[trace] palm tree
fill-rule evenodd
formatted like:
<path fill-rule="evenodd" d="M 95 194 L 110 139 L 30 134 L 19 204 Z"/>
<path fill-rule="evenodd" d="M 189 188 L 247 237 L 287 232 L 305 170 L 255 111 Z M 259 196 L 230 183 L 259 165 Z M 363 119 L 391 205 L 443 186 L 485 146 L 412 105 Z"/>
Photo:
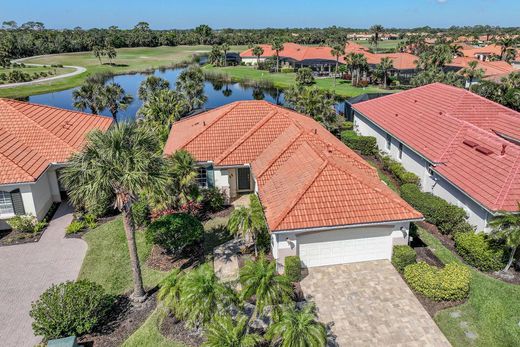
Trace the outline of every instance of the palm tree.
<path fill-rule="evenodd" d="M 339 61 L 339 57 L 345 54 L 345 46 L 341 44 L 334 44 L 331 49 L 331 52 L 329 53 L 335 57 L 336 61 L 335 66 L 334 84 L 334 88 L 336 85 L 336 80 L 338 72 Z"/>
<path fill-rule="evenodd" d="M 145 295 L 135 237 L 135 229 L 132 212 L 132 205 L 141 193 L 151 193 L 161 191 L 167 179 L 164 168 L 164 163 L 157 139 L 151 132 L 142 129 L 135 123 L 128 123 L 124 122 L 116 125 L 106 132 L 94 131 L 88 134 L 87 143 L 83 150 L 73 155 L 69 161 L 68 166 L 63 169 L 62 180 L 71 201 L 75 205 L 95 205 L 108 196 L 113 196 L 113 206 L 123 213 L 123 221 L 129 252 L 134 284 L 133 301 L 144 301 Z"/>
<path fill-rule="evenodd" d="M 364 54 L 360 53 L 354 53 L 351 57 L 351 63 L 353 67 L 356 72 L 356 86 L 360 84 L 359 83 L 361 78 L 361 73 L 366 70 L 368 65 L 367 60 L 367 59 Z"/>
<path fill-rule="evenodd" d="M 105 107 L 103 103 L 103 98 L 102 94 L 103 84 L 95 82 L 91 80 L 87 79 L 79 88 L 73 90 L 72 94 L 73 100 L 73 106 L 78 109 L 82 111 L 89 109 L 94 114 L 98 114 L 103 111 Z"/>
<path fill-rule="evenodd" d="M 517 249 L 520 245 L 520 214 L 517 212 L 504 212 L 500 215 L 495 217 L 489 222 L 489 226 L 493 229 L 493 235 L 498 238 L 505 240 L 506 245 L 511 249 L 509 260 L 506 266 L 503 271 L 508 271 L 514 261 L 514 257 Z M 519 212 L 520 210 L 520 202 L 518 205 Z"/>
<path fill-rule="evenodd" d="M 117 55 L 117 53 L 116 49 L 112 46 L 107 46 L 105 49 L 105 53 L 109 60 L 110 65 L 112 65 L 112 59 L 115 59 Z"/>
<path fill-rule="evenodd" d="M 236 302 L 236 297 L 232 289 L 219 281 L 210 264 L 206 263 L 185 274 L 182 282 L 180 306 L 177 311 L 181 319 L 185 320 L 189 327 L 194 327 L 206 324 L 211 321 L 214 316 L 226 309 L 231 305 Z"/>
<path fill-rule="evenodd" d="M 206 94 L 205 96 L 204 91 L 204 75 L 199 65 L 190 65 L 187 69 L 183 70 L 179 75 L 177 79 L 176 86 L 177 91 L 185 97 L 188 108 L 188 112 L 198 108 L 202 107 L 207 100 Z"/>
<path fill-rule="evenodd" d="M 392 60 L 388 57 L 383 57 L 377 67 L 376 66 L 376 71 L 383 76 L 383 83 L 385 90 L 387 87 L 387 80 L 389 72 L 394 68 L 393 64 L 393 60 Z"/>
<path fill-rule="evenodd" d="M 290 302 L 293 295 L 293 290 L 291 282 L 286 276 L 278 275 L 276 267 L 276 262 L 267 260 L 265 255 L 261 254 L 259 258 L 255 261 L 249 260 L 240 270 L 239 276 L 242 287 L 241 296 L 243 300 L 246 300 L 255 297 L 256 302 L 255 307 L 254 316 L 261 315 L 266 307 L 283 304 Z"/>
<path fill-rule="evenodd" d="M 462 46 L 455 43 L 451 43 L 453 44 L 450 44 L 451 51 L 453 55 L 453 56 L 457 56 L 461 57 L 465 55 L 464 54 L 462 50 L 463 48 Z"/>
<path fill-rule="evenodd" d="M 474 79 L 480 79 L 484 77 L 484 71 L 483 69 L 478 67 L 479 64 L 478 61 L 470 61 L 467 67 L 463 68 L 461 71 L 462 75 L 467 79 L 465 80 L 469 80 L 469 85 L 468 89 L 471 88 Z"/>
<path fill-rule="evenodd" d="M 326 328 L 316 320 L 315 308 L 312 304 L 308 304 L 300 310 L 292 306 L 285 308 L 268 329 L 266 336 L 275 346 L 288 347 L 322 347 L 326 346 L 327 340 Z"/>
<path fill-rule="evenodd" d="M 502 47 L 501 48 L 500 60 L 506 60 L 508 51 L 514 50 L 514 47 L 516 43 L 516 39 L 512 37 L 508 36 L 503 36 L 497 40 L 496 44 Z"/>
<path fill-rule="evenodd" d="M 257 67 L 259 67 L 260 62 L 260 58 L 263 54 L 264 53 L 264 49 L 263 48 L 259 46 L 255 46 L 252 50 L 253 55 L 257 57 Z"/>
<path fill-rule="evenodd" d="M 202 347 L 253 347 L 258 345 L 262 340 L 261 335 L 248 333 L 248 318 L 239 314 L 235 319 L 228 315 L 217 315 L 213 320 L 206 330 L 206 335 L 207 341 L 203 343 Z"/>
<path fill-rule="evenodd" d="M 233 211 L 228 222 L 228 229 L 232 234 L 239 235 L 245 240 L 251 239 L 254 245 L 255 252 L 255 256 L 258 256 L 257 245 L 257 239 L 259 234 L 266 231 L 267 228 L 265 222 L 262 206 L 258 198 L 255 194 L 250 194 L 250 207 L 239 207 Z"/>
<path fill-rule="evenodd" d="M 117 123 L 117 115 L 120 110 L 126 110 L 130 105 L 133 101 L 133 96 L 129 94 L 126 94 L 124 89 L 120 85 L 116 83 L 112 83 L 105 86 L 102 90 L 102 98 L 104 106 L 109 110 L 115 122 Z"/>
<path fill-rule="evenodd" d="M 221 46 L 221 49 L 223 53 L 223 58 L 224 66 L 227 66 L 227 54 L 230 49 L 230 48 L 229 44 L 225 43 L 224 42 Z"/>
<path fill-rule="evenodd" d="M 279 39 L 275 39 L 272 44 L 272 45 L 271 49 L 275 51 L 277 63 L 276 68 L 276 72 L 279 72 L 279 53 L 284 50 L 284 45 L 282 41 Z M 262 53 L 263 55 L 263 52 Z"/>
<path fill-rule="evenodd" d="M 95 57 L 99 59 L 100 64 L 102 64 L 102 62 L 101 57 L 106 54 L 105 53 L 103 49 L 99 46 L 96 45 L 92 47 L 92 51 Z"/>
<path fill-rule="evenodd" d="M 380 41 L 380 36 L 384 31 L 384 27 L 381 25 L 373 25 L 370 29 L 370 30 L 373 34 L 373 41 L 375 45 L 375 51 L 377 52 L 378 45 L 379 39 Z"/>
<path fill-rule="evenodd" d="M 138 90 L 138 97 L 145 103 L 156 93 L 161 90 L 166 90 L 170 88 L 170 83 L 166 80 L 162 78 L 152 75 L 150 75 L 143 81 L 141 83 Z"/>

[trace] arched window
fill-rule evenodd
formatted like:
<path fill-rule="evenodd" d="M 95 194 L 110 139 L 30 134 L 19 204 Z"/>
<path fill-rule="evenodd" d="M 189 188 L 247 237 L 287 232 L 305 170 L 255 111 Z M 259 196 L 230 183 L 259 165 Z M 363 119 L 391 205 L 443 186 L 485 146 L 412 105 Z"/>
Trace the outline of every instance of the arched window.
<path fill-rule="evenodd" d="M 0 216 L 7 215 L 14 215 L 15 213 L 11 195 L 10 193 L 2 191 L 0 191 Z"/>

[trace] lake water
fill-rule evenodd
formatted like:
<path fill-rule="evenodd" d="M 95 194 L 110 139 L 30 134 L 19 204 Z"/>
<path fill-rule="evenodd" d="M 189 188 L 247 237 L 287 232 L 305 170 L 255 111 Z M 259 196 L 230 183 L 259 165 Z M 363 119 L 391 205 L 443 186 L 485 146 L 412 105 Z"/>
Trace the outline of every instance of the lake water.
<path fill-rule="evenodd" d="M 257 100 L 262 99 L 277 104 L 284 105 L 283 92 L 277 89 L 263 89 L 244 86 L 238 83 L 222 83 L 206 81 L 204 90 L 207 97 L 207 101 L 204 106 L 205 109 L 212 109 L 235 101 L 244 100 Z M 140 83 L 147 78 L 148 74 L 129 74 L 125 75 L 114 76 L 111 80 L 121 85 L 125 91 L 133 96 L 134 100 L 130 106 L 124 111 L 118 112 L 118 119 L 123 120 L 133 119 L 143 102 L 137 98 L 137 93 Z M 72 98 L 73 88 L 68 90 L 38 95 L 30 96 L 29 101 L 33 103 L 43 104 L 66 109 L 74 110 Z M 175 88 L 175 82 L 182 69 L 177 67 L 177 69 L 157 70 L 153 74 L 169 81 L 171 88 Z M 340 103 L 337 107 L 339 111 L 343 111 L 344 107 L 344 103 Z M 110 116 L 109 111 L 104 111 L 102 114 Z"/>

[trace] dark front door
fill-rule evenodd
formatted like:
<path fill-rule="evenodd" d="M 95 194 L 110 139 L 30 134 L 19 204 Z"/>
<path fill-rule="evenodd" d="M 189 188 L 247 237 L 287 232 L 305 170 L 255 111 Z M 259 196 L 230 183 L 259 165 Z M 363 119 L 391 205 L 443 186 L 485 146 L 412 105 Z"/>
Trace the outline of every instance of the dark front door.
<path fill-rule="evenodd" d="M 250 168 L 238 168 L 237 171 L 237 181 L 238 191 L 251 191 L 251 187 Z"/>

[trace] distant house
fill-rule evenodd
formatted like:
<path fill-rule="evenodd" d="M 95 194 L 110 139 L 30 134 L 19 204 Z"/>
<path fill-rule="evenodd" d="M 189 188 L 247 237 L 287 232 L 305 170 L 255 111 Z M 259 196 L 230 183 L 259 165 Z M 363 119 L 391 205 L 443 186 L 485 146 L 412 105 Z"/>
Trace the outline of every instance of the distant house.
<path fill-rule="evenodd" d="M 446 66 L 446 70 L 458 71 L 461 72 L 465 68 L 469 67 L 469 62 L 477 61 L 477 68 L 482 69 L 484 73 L 483 79 L 495 81 L 500 82 L 501 78 L 505 77 L 511 73 L 515 71 L 515 69 L 512 65 L 505 61 L 494 61 L 478 60 L 477 58 L 467 57 L 456 57 Z M 474 83 L 479 81 L 473 81 Z"/>
<path fill-rule="evenodd" d="M 109 128 L 112 122 L 111 118 L 66 110 L 7 99 L 0 99 L 0 229 L 8 229 L 5 220 L 17 215 L 29 214 L 35 216 L 40 220 L 45 216 L 53 202 L 61 201 L 61 189 L 59 181 L 59 170 L 64 167 L 71 154 L 80 150 L 85 142 L 85 135 L 90 131 L 96 129 L 105 130 Z"/>
<path fill-rule="evenodd" d="M 196 158 L 199 169 L 198 181 L 201 186 L 219 187 L 230 200 L 242 194 L 257 193 L 264 208 L 266 220 L 271 236 L 272 252 L 281 270 L 286 256 L 299 254 L 303 266 L 310 267 L 391 258 L 393 244 L 407 243 L 409 222 L 422 219 L 421 215 L 381 182 L 375 169 L 310 117 L 292 111 L 263 101 L 240 101 L 176 122 L 172 128 L 164 150 L 167 156 L 181 149 L 187 150 Z"/>
<path fill-rule="evenodd" d="M 465 210 L 468 216 L 468 221 L 479 230 L 488 231 L 487 222 L 501 211 L 517 211 L 520 198 L 520 113 L 493 102 L 468 91 L 439 83 L 433 84 L 359 103 L 353 105 L 355 129 L 361 134 L 376 137 L 379 149 L 402 163 L 405 168 L 419 176 L 423 190 L 432 193 Z"/>

